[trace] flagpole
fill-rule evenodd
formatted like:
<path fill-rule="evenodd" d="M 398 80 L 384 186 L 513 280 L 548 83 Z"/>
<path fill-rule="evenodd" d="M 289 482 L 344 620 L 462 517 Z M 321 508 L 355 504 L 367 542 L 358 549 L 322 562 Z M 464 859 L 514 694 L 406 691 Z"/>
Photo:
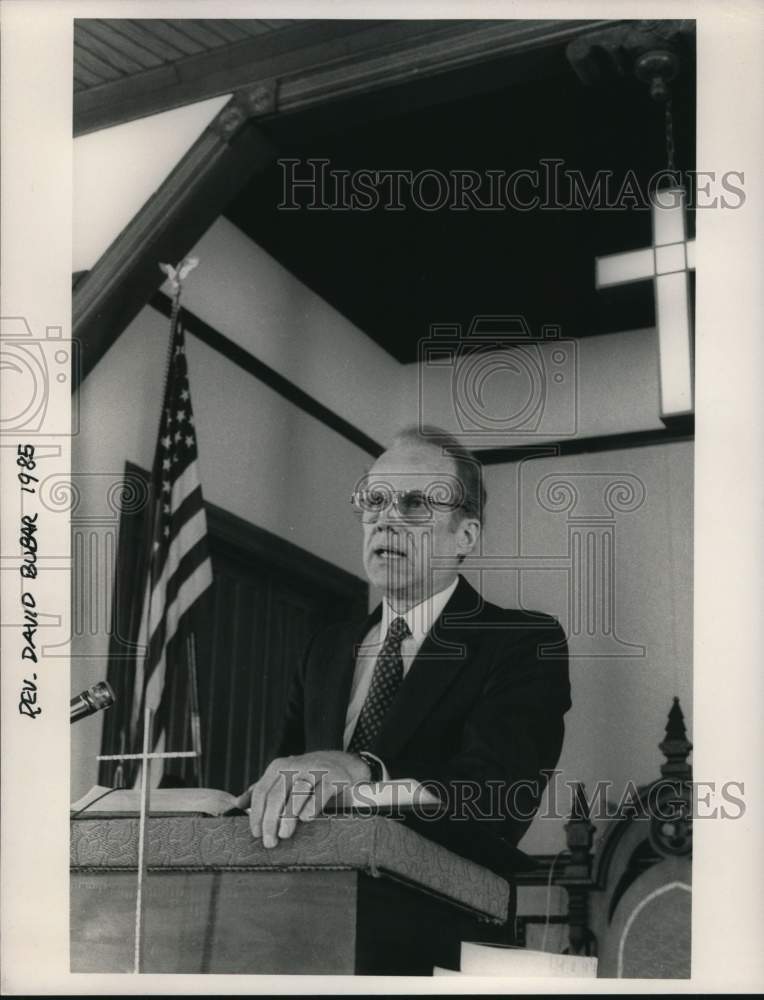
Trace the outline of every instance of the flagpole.
<path fill-rule="evenodd" d="M 193 630 L 187 637 L 187 658 L 189 678 L 191 709 L 190 713 L 191 719 L 191 731 L 192 747 L 196 754 L 193 764 L 197 786 L 202 787 L 202 756 L 201 723 L 199 705 L 198 678 L 196 650 L 196 634 Z"/>
<path fill-rule="evenodd" d="M 153 714 L 150 710 L 144 717 L 143 738 L 143 748 L 141 772 L 138 855 L 137 864 L 138 871 L 135 916 L 134 943 L 134 973 L 141 973 L 143 942 L 144 944 L 144 908 L 143 891 L 146 873 L 146 830 L 150 804 L 150 776 L 151 762 L 150 758 L 153 724 Z"/>

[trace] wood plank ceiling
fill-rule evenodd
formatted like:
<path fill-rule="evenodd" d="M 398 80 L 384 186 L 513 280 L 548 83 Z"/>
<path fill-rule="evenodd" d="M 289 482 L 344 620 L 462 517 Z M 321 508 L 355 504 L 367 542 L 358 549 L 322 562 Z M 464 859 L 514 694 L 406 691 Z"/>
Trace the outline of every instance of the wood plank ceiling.
<path fill-rule="evenodd" d="M 74 91 L 79 92 L 167 66 L 185 58 L 229 47 L 256 37 L 278 31 L 297 22 L 289 20 L 243 20 L 209 19 L 204 21 L 188 19 L 77 19 L 74 40 Z"/>

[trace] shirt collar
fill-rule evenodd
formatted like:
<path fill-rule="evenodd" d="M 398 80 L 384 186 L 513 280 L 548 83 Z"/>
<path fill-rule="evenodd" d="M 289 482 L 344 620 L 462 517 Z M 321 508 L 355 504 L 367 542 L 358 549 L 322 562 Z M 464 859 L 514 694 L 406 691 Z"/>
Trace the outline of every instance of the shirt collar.
<path fill-rule="evenodd" d="M 384 640 L 393 619 L 397 617 L 403 617 L 408 625 L 412 637 L 419 645 L 423 641 L 432 626 L 444 609 L 458 585 L 459 576 L 447 587 L 416 605 L 403 615 L 399 615 L 391 608 L 386 597 L 382 600 L 382 614 L 380 622 L 380 641 Z"/>

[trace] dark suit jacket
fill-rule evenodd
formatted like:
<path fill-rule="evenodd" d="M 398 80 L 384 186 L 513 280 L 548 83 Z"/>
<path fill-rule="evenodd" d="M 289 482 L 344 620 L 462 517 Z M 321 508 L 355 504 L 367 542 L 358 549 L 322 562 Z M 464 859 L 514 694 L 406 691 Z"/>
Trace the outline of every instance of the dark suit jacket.
<path fill-rule="evenodd" d="M 464 848 L 467 841 L 474 846 L 475 822 L 511 845 L 518 843 L 536 810 L 546 780 L 542 771 L 555 768 L 560 755 L 564 731 L 563 714 L 571 707 L 565 634 L 556 619 L 544 614 L 500 607 L 486 602 L 461 576 L 456 590 L 423 643 L 398 692 L 374 745 L 367 748 L 383 760 L 392 778 L 412 777 L 432 786 L 443 801 L 447 827 L 427 822 L 420 831 L 475 857 L 475 850 Z M 341 748 L 357 648 L 381 614 L 381 605 L 363 622 L 330 626 L 315 636 L 291 685 L 286 715 L 275 757 Z"/>

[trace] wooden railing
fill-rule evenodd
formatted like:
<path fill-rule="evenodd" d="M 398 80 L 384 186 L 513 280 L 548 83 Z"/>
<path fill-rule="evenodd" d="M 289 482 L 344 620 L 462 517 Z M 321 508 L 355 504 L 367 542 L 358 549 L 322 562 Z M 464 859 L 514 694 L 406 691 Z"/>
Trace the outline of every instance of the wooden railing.
<path fill-rule="evenodd" d="M 598 943 L 592 924 L 603 927 L 626 890 L 642 873 L 665 858 L 676 857 L 690 858 L 692 853 L 692 770 L 688 760 L 692 745 L 688 739 L 678 698 L 674 698 L 660 747 L 665 759 L 660 768 L 661 778 L 639 788 L 638 798 L 622 810 L 615 809 L 607 815 L 609 826 L 593 851 L 595 827 L 592 822 L 584 785 L 578 782 L 574 787 L 573 807 L 565 828 L 566 848 L 557 854 L 528 855 L 533 866 L 513 876 L 519 891 L 526 887 L 563 887 L 567 896 L 565 914 L 519 914 L 515 921 L 516 944 L 526 946 L 528 926 L 533 924 L 568 925 L 567 954 L 597 955 Z M 593 907 L 597 907 L 599 920 L 591 920 Z"/>

